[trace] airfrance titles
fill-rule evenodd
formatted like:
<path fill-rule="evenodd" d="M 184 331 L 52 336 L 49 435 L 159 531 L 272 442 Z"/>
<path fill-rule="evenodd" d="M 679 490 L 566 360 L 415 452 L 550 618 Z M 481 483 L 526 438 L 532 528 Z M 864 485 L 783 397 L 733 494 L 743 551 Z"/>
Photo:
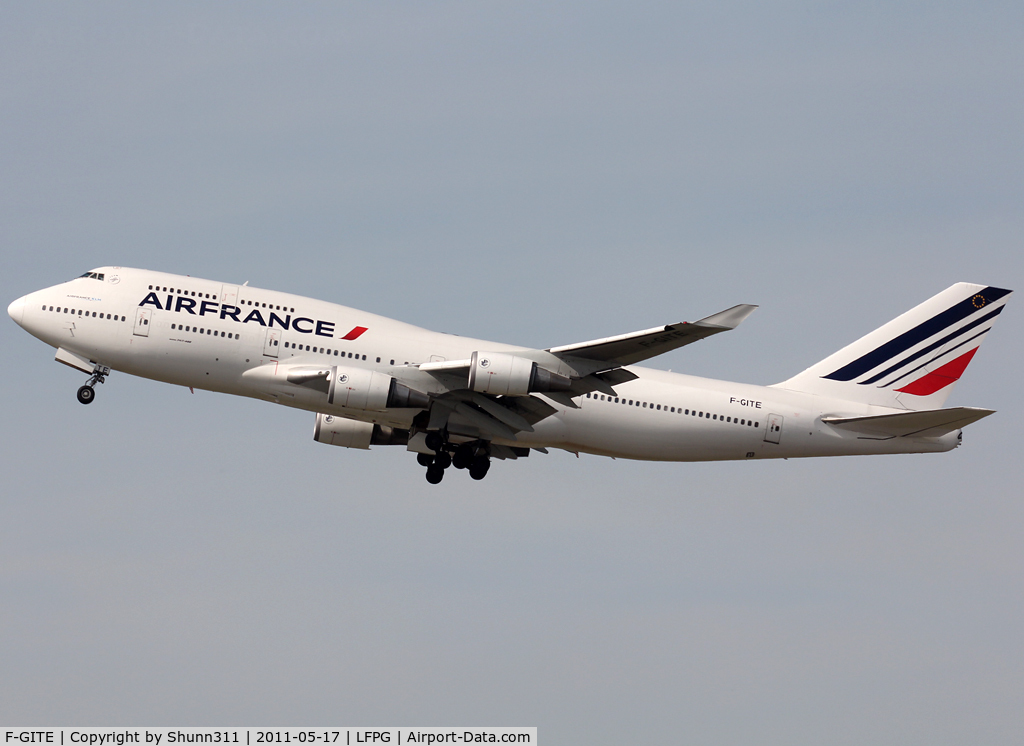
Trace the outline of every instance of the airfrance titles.
<path fill-rule="evenodd" d="M 267 317 L 258 309 L 254 308 L 243 318 L 239 317 L 245 310 L 238 306 L 168 294 L 162 303 L 156 292 L 150 292 L 138 306 L 151 306 L 159 310 L 203 316 L 212 316 L 222 320 L 229 319 L 241 323 L 252 323 L 267 327 L 278 327 L 287 330 L 333 338 L 335 330 L 334 322 L 298 316 L 293 318 L 290 314 L 279 315 L 272 311 L 267 311 Z"/>

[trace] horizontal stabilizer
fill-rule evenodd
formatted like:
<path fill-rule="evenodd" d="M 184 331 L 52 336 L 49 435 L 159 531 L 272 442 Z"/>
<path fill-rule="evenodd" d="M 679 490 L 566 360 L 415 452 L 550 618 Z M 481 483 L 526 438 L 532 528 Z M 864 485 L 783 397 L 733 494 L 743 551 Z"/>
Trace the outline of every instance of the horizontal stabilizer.
<path fill-rule="evenodd" d="M 851 417 L 824 417 L 821 422 L 835 427 L 883 437 L 937 437 L 962 428 L 994 413 L 994 410 L 966 407 L 944 409 L 928 410 L 873 416 Z"/>

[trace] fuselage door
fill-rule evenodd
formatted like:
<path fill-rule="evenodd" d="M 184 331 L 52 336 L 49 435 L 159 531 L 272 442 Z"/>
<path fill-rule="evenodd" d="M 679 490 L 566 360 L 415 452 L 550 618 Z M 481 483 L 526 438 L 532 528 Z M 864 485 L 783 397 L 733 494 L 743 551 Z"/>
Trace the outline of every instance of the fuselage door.
<path fill-rule="evenodd" d="M 134 335 L 139 336 L 148 337 L 151 323 L 153 309 L 149 307 L 139 307 L 137 311 L 134 328 Z"/>
<path fill-rule="evenodd" d="M 233 285 L 225 285 L 222 286 L 222 291 L 220 301 L 222 306 L 225 305 L 230 305 L 234 306 L 236 303 L 238 295 L 238 287 Z"/>
<path fill-rule="evenodd" d="M 264 356 L 274 357 L 278 357 L 280 347 L 280 343 L 282 335 L 282 330 L 269 328 L 267 332 L 264 351 Z"/>
<path fill-rule="evenodd" d="M 764 439 L 766 442 L 778 444 L 780 443 L 783 420 L 783 416 L 776 414 L 769 414 L 767 420 L 767 427 Z"/>

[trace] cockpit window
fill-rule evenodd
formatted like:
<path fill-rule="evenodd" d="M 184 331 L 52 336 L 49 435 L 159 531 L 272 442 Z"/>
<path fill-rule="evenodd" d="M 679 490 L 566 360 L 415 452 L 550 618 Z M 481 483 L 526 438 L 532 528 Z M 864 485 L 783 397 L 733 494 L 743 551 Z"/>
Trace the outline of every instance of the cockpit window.
<path fill-rule="evenodd" d="M 105 275 L 101 273 L 91 272 L 87 272 L 79 277 L 85 278 L 89 278 L 96 279 L 101 281 L 104 280 Z"/>

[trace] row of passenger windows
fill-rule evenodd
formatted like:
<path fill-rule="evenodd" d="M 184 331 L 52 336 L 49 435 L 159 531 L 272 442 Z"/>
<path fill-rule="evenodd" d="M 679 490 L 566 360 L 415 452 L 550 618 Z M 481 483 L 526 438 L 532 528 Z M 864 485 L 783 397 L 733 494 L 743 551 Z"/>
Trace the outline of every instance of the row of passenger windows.
<path fill-rule="evenodd" d="M 242 305 L 247 305 L 257 307 L 268 308 L 268 310 L 280 310 L 293 313 L 295 312 L 295 307 L 283 307 L 279 305 L 270 304 L 250 301 L 251 300 L 243 300 L 239 302 Z"/>
<path fill-rule="evenodd" d="M 193 291 L 177 288 L 169 288 L 165 286 L 161 286 L 149 285 L 149 290 L 164 292 L 168 292 L 180 295 L 217 300 L 218 295 Z M 251 301 L 252 300 L 241 300 L 239 304 L 257 307 L 267 308 L 271 310 L 281 310 L 293 313 L 295 312 L 295 307 L 284 307 L 277 305 Z M 98 279 L 103 279 L 101 274 Z"/>
<path fill-rule="evenodd" d="M 65 307 L 58 307 L 50 306 L 48 307 L 44 305 L 41 309 L 44 311 L 71 314 L 81 317 L 88 317 L 112 320 L 126 321 L 126 316 L 121 316 L 87 311 L 82 309 L 72 309 Z"/>
<path fill-rule="evenodd" d="M 224 337 L 236 339 L 240 339 L 240 334 L 230 334 L 223 331 L 218 332 L 217 330 L 181 325 L 171 323 L 171 329 L 174 330 L 203 334 Z"/>
<path fill-rule="evenodd" d="M 297 345 L 293 343 L 285 342 L 284 347 L 289 349 L 293 349 L 299 351 L 310 351 L 316 353 L 350 358 L 363 361 L 367 360 L 367 356 L 356 354 L 349 352 L 342 351 L 323 348 L 307 345 Z M 379 356 L 376 361 L 380 362 Z"/>
<path fill-rule="evenodd" d="M 687 409 L 679 407 L 650 403 L 645 401 L 628 399 L 603 395 L 595 393 L 588 393 L 585 397 L 597 400 L 623 404 L 673 413 L 699 417 L 752 427 L 759 427 L 759 422 L 728 416 Z"/>
<path fill-rule="evenodd" d="M 184 289 L 180 289 L 149 285 L 149 290 L 153 291 L 168 292 L 184 296 L 189 296 L 208 299 L 217 300 L 217 294 L 210 295 L 212 294 L 193 291 L 189 291 Z"/>
<path fill-rule="evenodd" d="M 303 351 L 332 356 L 346 357 L 352 359 L 366 361 L 368 356 L 354 353 L 313 346 L 309 345 L 304 345 L 285 342 L 283 347 L 297 351 Z M 388 364 L 394 366 L 397 362 L 392 358 Z M 376 363 L 381 363 L 381 358 L 376 356 Z M 408 365 L 407 361 L 404 365 Z"/>

